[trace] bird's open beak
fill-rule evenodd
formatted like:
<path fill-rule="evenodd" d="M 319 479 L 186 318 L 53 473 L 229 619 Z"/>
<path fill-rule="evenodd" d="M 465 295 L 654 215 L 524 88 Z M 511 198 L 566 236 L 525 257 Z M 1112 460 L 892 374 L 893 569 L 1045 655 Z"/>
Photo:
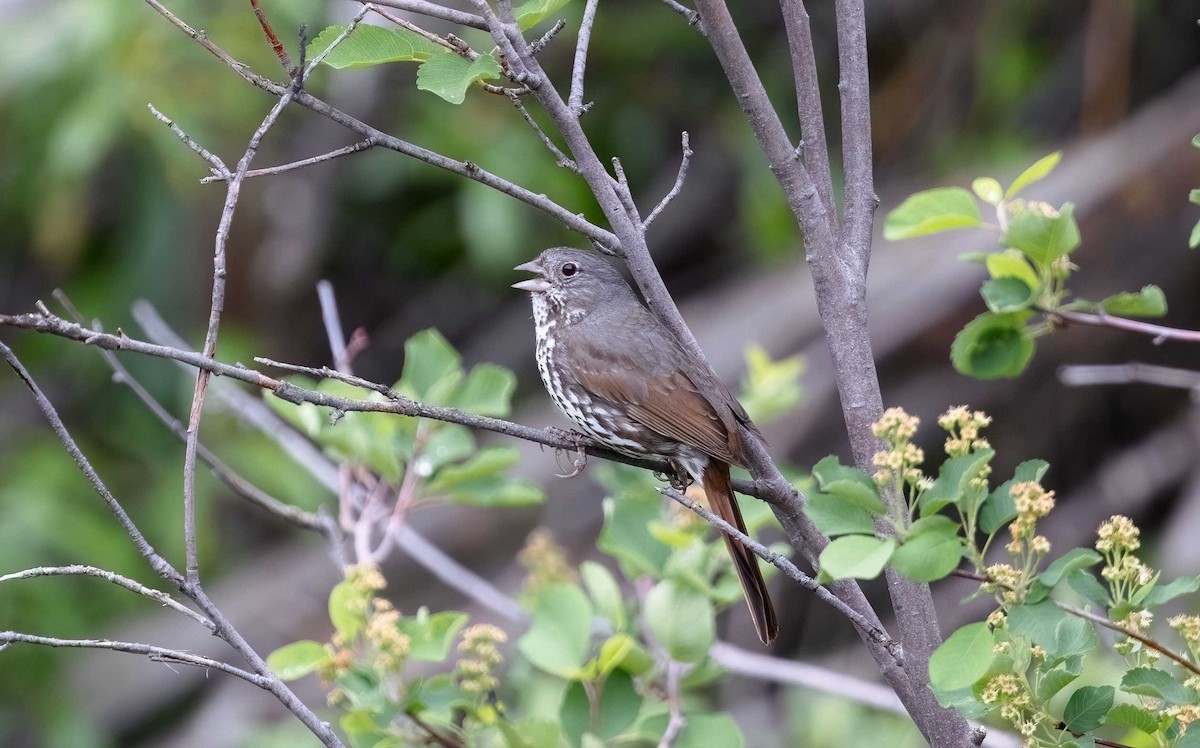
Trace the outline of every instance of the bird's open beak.
<path fill-rule="evenodd" d="M 513 288 L 534 293 L 544 292 L 550 288 L 550 282 L 544 278 L 544 270 L 539 260 L 534 260 L 514 267 L 514 271 L 522 271 L 532 273 L 539 276 L 512 284 Z"/>

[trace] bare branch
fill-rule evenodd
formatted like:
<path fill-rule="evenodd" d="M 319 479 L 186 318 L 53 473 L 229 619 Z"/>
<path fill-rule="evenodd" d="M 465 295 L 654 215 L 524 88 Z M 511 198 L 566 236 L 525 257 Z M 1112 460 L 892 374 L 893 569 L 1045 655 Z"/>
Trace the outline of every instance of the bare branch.
<path fill-rule="evenodd" d="M 675 0 L 661 0 L 665 5 L 676 12 L 682 15 L 687 21 L 689 25 L 698 27 L 707 36 L 707 32 L 700 23 L 700 14 L 696 11 L 688 8 Z"/>
<path fill-rule="evenodd" d="M 457 25 L 483 30 L 487 30 L 485 22 L 480 16 L 449 8 L 424 0 L 369 0 L 377 5 L 390 7 L 450 22 Z M 368 0 L 355 0 L 365 4 Z"/>
<path fill-rule="evenodd" d="M 676 740 L 688 723 L 682 712 L 680 682 L 683 672 L 684 664 L 669 659 L 665 666 L 666 695 L 667 699 L 669 720 L 663 735 L 658 744 L 658 748 L 672 748 Z"/>
<path fill-rule="evenodd" d="M 1112 316 L 1102 311 L 1095 313 L 1088 313 L 1062 309 L 1042 310 L 1052 318 L 1064 322 L 1092 326 L 1107 327 L 1151 336 L 1154 344 L 1158 345 L 1167 340 L 1176 340 L 1192 343 L 1200 343 L 1200 331 L 1196 331 L 1170 327 Z"/>
<path fill-rule="evenodd" d="M 584 91 L 584 78 L 591 33 L 599 0 L 587 0 L 578 34 L 571 79 L 571 86 L 568 101 L 570 109 L 574 116 L 579 117 L 585 110 L 583 99 Z"/>
<path fill-rule="evenodd" d="M 659 492 L 693 511 L 715 527 L 736 540 L 760 558 L 776 567 L 788 577 L 840 612 L 858 628 L 887 649 L 898 662 L 902 660 L 902 653 L 897 643 L 883 629 L 867 619 L 793 564 L 790 560 L 766 547 L 680 492 L 670 488 L 659 488 Z"/>
<path fill-rule="evenodd" d="M 1058 373 L 1059 380 L 1069 386 L 1141 383 L 1196 391 L 1200 390 L 1200 372 L 1184 369 L 1152 365 L 1138 362 L 1120 365 L 1072 365 L 1060 367 Z"/>
<path fill-rule="evenodd" d="M 647 230 L 653 221 L 681 191 L 689 166 L 690 158 L 693 154 L 690 145 L 688 132 L 684 131 L 681 136 L 682 159 L 674 185 L 668 193 L 652 211 L 642 223 L 642 231 Z"/>
<path fill-rule="evenodd" d="M 157 553 L 101 479 L 66 428 L 55 408 L 8 346 L 0 341 L 0 354 L 32 393 L 39 407 L 69 454 L 88 481 L 109 507 L 140 553 L 161 577 L 178 586 L 184 585 L 184 578 L 167 560 Z"/>
<path fill-rule="evenodd" d="M 333 286 L 328 280 L 320 280 L 317 285 L 317 292 L 322 315 L 322 319 L 331 350 L 336 369 L 340 372 L 347 374 L 351 374 L 351 362 L 347 352 L 347 348 L 341 321 L 336 302 Z"/>
<path fill-rule="evenodd" d="M 547 46 L 549 42 L 565 28 L 566 24 L 565 20 L 560 19 L 537 40 L 530 44 L 531 53 L 536 56 Z"/>
<path fill-rule="evenodd" d="M 857 272 L 865 279 L 870 256 L 874 213 L 879 201 L 874 192 L 872 155 L 870 98 L 864 0 L 835 0 L 835 6 L 839 56 L 842 135 L 842 157 L 844 166 L 845 204 L 842 234 L 843 251 L 853 259 Z"/>
<path fill-rule="evenodd" d="M 144 644 L 118 641 L 87 639 L 63 639 L 39 636 L 10 631 L 0 632 L 0 645 L 20 643 L 60 648 L 80 648 L 103 649 L 147 656 L 154 661 L 169 664 L 177 663 L 224 672 L 242 679 L 265 690 L 269 690 L 271 679 L 233 666 L 223 662 L 181 651 Z"/>
<path fill-rule="evenodd" d="M 355 31 L 358 25 L 369 11 L 376 10 L 369 1 L 355 14 L 347 25 L 323 51 L 311 60 L 304 71 L 303 79 L 306 80 L 311 74 L 330 53 Z"/>
<path fill-rule="evenodd" d="M 212 165 L 214 176 L 205 179 L 230 179 L 231 175 L 227 167 L 220 158 L 201 146 L 189 136 L 172 120 L 164 115 L 151 104 L 146 105 L 156 119 L 168 126 L 172 131 L 182 142 Z"/>
<path fill-rule="evenodd" d="M 577 173 L 579 170 L 577 164 L 563 153 L 546 134 L 529 113 L 515 93 L 509 93 L 508 96 L 514 106 L 548 149 L 555 157 L 557 165 Z"/>
<path fill-rule="evenodd" d="M 295 77 L 300 70 L 293 64 L 282 43 L 268 21 L 260 5 L 260 0 L 250 0 L 253 11 L 262 28 L 265 35 L 279 61 L 289 76 Z"/>
<path fill-rule="evenodd" d="M 568 228 L 588 237 L 604 252 L 617 256 L 621 254 L 620 244 L 613 234 L 587 221 L 581 214 L 573 213 L 542 194 L 536 193 L 493 174 L 468 161 L 459 161 L 400 139 L 383 132 L 343 112 L 305 91 L 294 93 L 295 102 L 332 120 L 364 137 L 376 140 L 379 146 L 425 162 L 434 166 L 471 179 L 517 199 L 550 215 Z M 156 11 L 248 82 L 273 95 L 282 96 L 291 89 L 255 73 L 225 52 L 205 35 L 184 22 L 157 0 L 144 0 Z"/>
<path fill-rule="evenodd" d="M 215 626 L 210 620 L 181 604 L 165 592 L 148 587 L 134 580 L 104 569 L 82 565 L 71 565 L 59 567 L 38 567 L 0 576 L 0 582 L 51 576 L 73 576 L 82 575 L 98 577 L 143 596 L 149 598 L 194 620 L 215 634 Z"/>
<path fill-rule="evenodd" d="M 313 157 L 272 167 L 249 170 L 245 175 L 245 179 L 262 176 L 280 174 L 367 150 L 377 145 L 375 141 L 369 138 L 353 144 Z M 233 176 L 227 173 L 200 178 L 200 183 L 207 184 L 219 181 L 227 181 Z"/>
<path fill-rule="evenodd" d="M 801 141 L 798 149 L 809 173 L 813 179 L 822 202 L 831 209 L 835 204 L 832 192 L 832 181 L 822 108 L 818 72 L 814 52 L 810 19 L 802 0 L 780 0 L 781 8 L 791 55 L 799 120 L 801 127 Z"/>
<path fill-rule="evenodd" d="M 434 33 L 428 31 L 394 14 L 376 7 L 374 3 L 368 3 L 363 7 L 368 8 L 381 17 L 426 39 L 468 59 L 474 60 L 478 57 L 478 53 L 471 49 L 469 45 L 461 40 L 456 40 L 462 44 L 453 42 Z"/>

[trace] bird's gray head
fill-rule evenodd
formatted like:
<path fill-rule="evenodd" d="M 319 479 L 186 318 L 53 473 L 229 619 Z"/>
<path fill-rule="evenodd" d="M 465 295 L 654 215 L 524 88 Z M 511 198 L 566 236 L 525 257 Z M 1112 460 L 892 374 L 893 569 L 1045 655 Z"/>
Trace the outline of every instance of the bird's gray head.
<path fill-rule="evenodd" d="M 517 266 L 515 270 L 533 273 L 536 277 L 513 284 L 514 288 L 531 292 L 536 306 L 541 301 L 571 318 L 577 318 L 590 312 L 599 304 L 629 297 L 636 299 L 628 284 L 613 265 L 593 253 L 569 248 L 552 248 L 544 251 L 534 260 Z"/>

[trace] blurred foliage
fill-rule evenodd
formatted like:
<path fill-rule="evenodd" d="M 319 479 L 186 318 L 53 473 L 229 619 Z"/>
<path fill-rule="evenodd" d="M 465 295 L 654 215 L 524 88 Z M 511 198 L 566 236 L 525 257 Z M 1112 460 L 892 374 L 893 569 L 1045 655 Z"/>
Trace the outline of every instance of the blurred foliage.
<path fill-rule="evenodd" d="M 88 314 L 128 328 L 130 301 L 146 297 L 195 341 L 207 309 L 212 240 L 222 187 L 197 184 L 205 165 L 148 115 L 149 101 L 226 160 L 234 159 L 271 103 L 141 3 L 9 0 L 0 4 L 5 40 L 0 47 L 0 309 L 19 312 L 60 284 Z M 496 192 L 391 153 L 373 152 L 248 186 L 231 241 L 229 302 L 222 335 L 222 356 L 231 360 L 281 349 L 315 361 L 328 357 L 310 291 L 313 279 L 327 276 L 343 289 L 344 318 L 381 331 L 363 366 L 384 370 L 411 333 L 435 323 L 457 343 L 490 321 L 504 302 L 507 269 L 545 245 L 578 242 L 556 223 Z M 930 2 L 869 4 L 880 183 L 985 167 L 1003 174 L 1027 159 L 1033 142 L 1071 137 L 1078 121 L 1083 4 Z M 739 166 L 705 183 L 693 178 L 684 194 L 715 194 L 711 208 L 661 252 L 664 270 L 703 279 L 738 261 L 798 262 L 796 227 L 702 38 L 661 4 L 616 0 L 599 14 L 590 49 L 587 127 L 602 156 L 620 155 L 640 200 L 654 202 L 652 188 L 675 176 L 680 129 L 692 131 L 695 165 L 733 162 Z M 181 448 L 111 377 L 94 352 L 40 336 L 4 334 L 52 396 L 88 454 L 159 549 L 178 559 Z M 114 524 L 9 377 L 1 379 L 0 571 L 51 563 L 91 562 L 149 581 Z M 319 70 L 311 89 L 373 124 L 426 147 L 470 160 L 600 220 L 580 180 L 557 166 L 502 97 L 468 96 L 460 108 L 416 90 L 411 65 L 362 72 Z M 0 673 L 0 744 L 101 745 L 58 678 L 69 654 L 18 648 L 6 654 Z M 97 635 L 141 602 L 92 579 L 12 583 L 0 593 L 0 625 L 62 636 Z M 1197 63 L 1187 3 L 1136 2 L 1137 46 L 1130 62 L 1132 106 L 1155 96 Z M 222 456 L 270 490 L 310 509 L 325 495 L 281 457 L 273 443 L 213 410 L 204 425 Z M 172 1 L 169 7 L 256 71 L 283 77 L 245 2 Z M 791 120 L 786 42 L 769 3 L 733 9 L 786 122 Z M 335 148 L 353 139 L 309 112 L 292 109 L 264 145 L 256 165 L 281 163 Z M 358 5 L 314 0 L 262 0 L 293 55 L 300 23 L 315 31 L 348 20 Z M 201 522 L 267 542 L 283 533 L 274 523 L 231 501 L 202 475 Z M 130 360 L 127 364 L 177 414 L 184 412 L 191 385 L 167 363 Z M 542 55 L 555 77 L 566 74 L 581 2 L 561 9 L 569 27 Z M 825 82 L 833 82 L 837 63 L 827 8 L 813 7 L 818 59 Z M 252 552 L 252 546 L 202 543 L 206 571 L 215 576 Z M 832 85 L 824 99 L 827 117 L 836 123 L 837 103 Z M 651 239 L 669 234 L 665 215 Z M 463 37 L 480 46 L 479 31 Z"/>

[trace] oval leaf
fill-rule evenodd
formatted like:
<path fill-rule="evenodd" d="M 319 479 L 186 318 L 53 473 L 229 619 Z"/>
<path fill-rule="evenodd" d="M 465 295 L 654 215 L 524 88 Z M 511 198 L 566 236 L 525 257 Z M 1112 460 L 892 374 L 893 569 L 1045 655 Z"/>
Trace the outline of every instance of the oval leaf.
<path fill-rule="evenodd" d="M 919 520 L 912 525 L 904 541 L 896 550 L 891 560 L 896 569 L 913 581 L 925 583 L 946 577 L 956 568 L 962 556 L 962 544 L 958 533 L 959 525 L 945 516 L 931 516 Z"/>
<path fill-rule="evenodd" d="M 1062 155 L 1062 151 L 1057 151 L 1038 160 L 1015 179 L 1005 194 L 1005 199 L 1012 199 L 1023 189 L 1029 185 L 1046 177 L 1060 161 Z"/>
<path fill-rule="evenodd" d="M 998 314 L 988 312 L 977 317 L 965 326 L 957 335 L 951 347 L 951 360 L 955 369 L 961 373 L 981 379 L 1009 378 L 1018 376 L 1027 366 L 1035 350 L 1034 340 L 1027 332 L 1025 324 L 1025 312 Z"/>
<path fill-rule="evenodd" d="M 324 58 L 323 64 L 339 69 L 368 67 L 389 62 L 423 62 L 435 56 L 450 53 L 445 48 L 409 30 L 400 28 L 386 28 L 361 23 Z M 346 26 L 331 26 L 322 31 L 309 46 L 307 52 L 309 58 L 313 59 L 326 50 L 330 45 L 344 30 Z"/>
<path fill-rule="evenodd" d="M 536 601 L 529 630 L 518 642 L 518 649 L 533 665 L 547 672 L 569 679 L 580 678 L 590 645 L 593 610 L 586 595 L 573 584 L 555 584 L 544 589 Z"/>
<path fill-rule="evenodd" d="M 891 539 L 882 540 L 873 536 L 859 535 L 849 535 L 832 540 L 819 556 L 819 581 L 826 581 L 849 578 L 871 579 L 878 576 L 888 561 L 896 547 L 895 541 Z"/>
<path fill-rule="evenodd" d="M 1112 707 L 1116 689 L 1110 686 L 1083 686 L 1072 694 L 1065 708 L 1063 718 L 1067 730 L 1076 734 L 1089 732 L 1102 725 L 1107 714 Z"/>
<path fill-rule="evenodd" d="M 468 60 L 454 53 L 447 51 L 442 54 L 432 57 L 418 68 L 417 81 L 418 89 L 429 91 L 453 104 L 460 104 L 464 101 L 466 92 L 469 86 L 476 82 L 488 79 L 498 79 L 501 75 L 501 68 L 498 61 L 490 54 L 482 54 L 474 60 Z"/>
<path fill-rule="evenodd" d="M 674 660 L 686 663 L 697 663 L 705 658 L 715 638 L 715 613 L 711 601 L 702 593 L 690 587 L 670 579 L 659 583 L 647 594 L 643 608 L 644 616 L 648 627 L 656 640 Z"/>
<path fill-rule="evenodd" d="M 896 240 L 923 236 L 957 228 L 979 227 L 982 223 L 977 202 L 970 192 L 958 187 L 950 187 L 929 190 L 912 195 L 886 216 L 884 227 L 884 238 L 890 240 Z"/>
<path fill-rule="evenodd" d="M 1063 205 L 1058 215 L 1048 216 L 1031 209 L 1018 212 L 1011 216 L 1002 240 L 1006 246 L 1019 250 L 1036 263 L 1046 265 L 1074 250 L 1080 243 L 1079 229 L 1073 216 L 1073 205 L 1069 203 Z"/>
<path fill-rule="evenodd" d="M 972 190 L 981 200 L 992 205 L 998 205 L 1003 198 L 1003 189 L 1000 184 L 996 179 L 989 177 L 976 178 L 972 183 Z"/>
<path fill-rule="evenodd" d="M 323 645 L 315 641 L 303 640 L 286 645 L 272 652 L 267 659 L 267 665 L 281 679 L 285 681 L 295 680 L 312 672 L 329 657 Z"/>
<path fill-rule="evenodd" d="M 1004 278 L 994 278 L 987 281 L 981 286 L 981 295 L 990 310 L 997 313 L 1015 312 L 1027 309 L 1034 301 L 1034 289 L 1018 278 L 1008 277 Z"/>
<path fill-rule="evenodd" d="M 1137 293 L 1124 292 L 1110 296 L 1101 301 L 1098 306 L 1106 312 L 1115 315 L 1139 317 L 1163 317 L 1167 311 L 1167 303 L 1163 291 L 1155 285 L 1146 285 Z"/>
<path fill-rule="evenodd" d="M 994 637 L 990 628 L 986 622 L 977 622 L 962 627 L 949 636 L 930 657 L 929 672 L 931 684 L 940 691 L 945 692 L 969 687 L 986 675 L 993 659 Z"/>

